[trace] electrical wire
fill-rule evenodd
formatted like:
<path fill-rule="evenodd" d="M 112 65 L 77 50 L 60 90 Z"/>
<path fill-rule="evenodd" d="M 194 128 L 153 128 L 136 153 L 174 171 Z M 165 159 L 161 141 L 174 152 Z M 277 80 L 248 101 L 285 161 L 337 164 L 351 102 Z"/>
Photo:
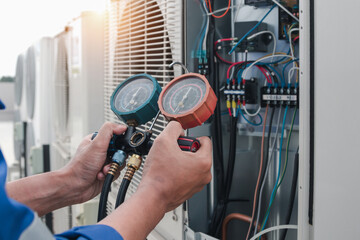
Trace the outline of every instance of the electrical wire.
<path fill-rule="evenodd" d="M 229 52 L 228 54 L 231 55 L 243 40 L 247 38 L 251 32 L 253 32 L 265 19 L 272 11 L 276 6 L 277 5 L 273 5 L 270 9 L 258 23 L 243 36 Z"/>
<path fill-rule="evenodd" d="M 259 32 L 258 32 L 254 34 L 247 38 L 247 40 L 250 40 L 260 35 L 265 34 L 270 34 L 272 36 L 273 44 L 274 45 L 273 48 L 273 54 L 271 55 L 275 55 L 277 44 L 277 42 L 276 37 L 274 33 L 270 31 L 261 31 Z"/>
<path fill-rule="evenodd" d="M 286 153 L 285 161 L 284 166 L 279 183 L 278 183 L 276 191 L 277 191 L 283 181 L 287 168 L 288 162 L 288 154 L 289 146 L 292 134 L 294 123 L 297 111 L 297 107 L 295 107 L 291 123 L 291 125 L 288 138 L 287 140 Z"/>
<path fill-rule="evenodd" d="M 263 60 L 264 60 L 275 57 L 284 57 L 294 59 L 294 57 L 290 55 L 271 55 L 269 56 L 263 57 L 255 61 L 244 71 L 242 75 L 242 79 L 246 79 L 247 74 L 250 69 L 255 65 Z M 283 82 L 282 84 L 284 84 Z"/>
<path fill-rule="evenodd" d="M 294 67 L 290 69 L 288 73 L 288 83 L 289 87 L 291 84 L 291 80 L 293 71 L 295 70 L 299 71 L 301 69 L 298 67 Z M 297 83 L 298 81 L 298 77 L 296 81 Z"/>
<path fill-rule="evenodd" d="M 282 129 L 281 134 L 279 150 L 279 160 L 278 169 L 279 169 L 273 190 L 271 195 L 270 200 L 269 206 L 264 219 L 261 229 L 263 230 L 267 223 L 271 207 L 272 204 L 276 195 L 277 187 L 280 179 L 281 165 L 281 157 L 284 134 L 286 119 L 287 114 L 288 110 L 288 106 L 286 106 L 284 114 Z"/>
<path fill-rule="evenodd" d="M 292 55 L 294 60 L 295 58 L 294 49 L 292 43 L 292 33 L 295 31 L 299 31 L 299 28 L 292 28 L 294 29 L 290 29 L 288 33 L 289 43 L 291 53 L 291 57 Z M 295 67 L 295 63 L 293 61 L 293 68 Z M 292 77 L 292 75 L 290 75 L 290 80 Z"/>
<path fill-rule="evenodd" d="M 231 213 L 233 214 L 229 214 L 224 220 L 222 226 L 222 235 L 221 240 L 226 240 L 227 238 L 227 227 L 229 222 L 236 219 L 242 221 L 247 222 L 251 224 L 252 218 L 246 215 L 238 213 Z M 265 236 L 260 238 L 263 240 L 265 240 Z"/>
<path fill-rule="evenodd" d="M 262 200 L 263 192 L 265 185 L 266 179 L 269 172 L 270 166 L 271 164 L 274 151 L 277 140 L 280 127 L 280 121 L 282 112 L 282 108 L 280 108 L 278 112 L 277 120 L 276 129 L 274 140 L 270 149 L 270 152 L 268 148 L 268 158 L 267 164 L 263 178 L 263 179 L 260 190 L 259 197 L 258 205 L 257 209 L 258 209 L 256 218 L 255 235 L 256 233 L 257 227 L 258 227 L 261 209 L 261 204 Z M 270 135 L 269 138 L 271 137 Z"/>
<path fill-rule="evenodd" d="M 251 238 L 250 240 L 254 240 L 269 232 L 285 229 L 290 229 L 297 230 L 298 228 L 298 226 L 296 225 L 281 225 L 277 226 L 271 227 L 260 232 Z"/>
<path fill-rule="evenodd" d="M 261 114 L 255 115 L 258 116 L 260 120 L 259 123 L 254 123 L 247 119 L 241 109 L 241 106 L 238 106 L 238 114 L 237 114 L 238 116 L 240 112 L 240 114 L 246 122 L 250 124 L 251 125 L 255 126 L 259 126 L 262 125 L 263 121 L 262 116 L 261 118 Z"/>
<path fill-rule="evenodd" d="M 264 157 L 264 147 L 265 137 L 266 123 L 269 106 L 269 104 L 267 104 L 265 112 L 263 128 L 262 140 L 261 141 L 261 150 L 260 165 L 258 174 L 257 183 L 255 189 L 253 201 L 253 207 L 250 224 L 246 238 L 246 240 L 249 238 L 251 230 L 253 225 L 256 205 L 257 201 L 258 194 L 258 190 L 260 182 L 263 165 Z"/>
<path fill-rule="evenodd" d="M 214 18 L 221 18 L 225 16 L 228 12 L 231 6 L 231 0 L 228 0 L 228 5 L 226 10 L 222 15 L 218 16 L 213 14 L 214 12 L 213 13 L 212 8 L 210 0 L 205 0 L 207 6 L 209 10 L 209 14 L 210 12 L 211 14 Z"/>
<path fill-rule="evenodd" d="M 290 224 L 291 217 L 295 201 L 295 198 L 297 190 L 298 173 L 299 163 L 299 146 L 295 155 L 294 162 L 294 167 L 292 177 L 291 191 L 289 200 L 290 204 L 289 204 L 286 216 L 286 224 Z M 287 229 L 284 230 L 286 231 L 283 231 L 281 237 L 280 235 L 280 240 L 285 240 L 287 233 Z"/>

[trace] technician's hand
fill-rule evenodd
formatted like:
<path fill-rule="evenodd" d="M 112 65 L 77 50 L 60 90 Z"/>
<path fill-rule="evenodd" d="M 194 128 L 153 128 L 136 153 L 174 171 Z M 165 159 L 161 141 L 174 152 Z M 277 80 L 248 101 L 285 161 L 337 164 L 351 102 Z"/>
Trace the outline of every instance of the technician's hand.
<path fill-rule="evenodd" d="M 171 121 L 165 129 L 156 139 L 147 158 L 144 170 L 143 178 L 139 187 L 138 191 L 152 191 L 159 195 L 162 200 L 160 204 L 164 204 L 166 211 L 169 211 L 175 208 L 191 197 L 195 193 L 200 191 L 205 185 L 209 183 L 212 177 L 210 171 L 212 164 L 212 147 L 210 139 L 206 137 L 199 138 L 201 145 L 200 149 L 195 153 L 182 151 L 179 147 L 177 141 L 179 137 L 185 134 L 179 122 Z"/>
<path fill-rule="evenodd" d="M 76 201 L 80 203 L 91 199 L 100 193 L 106 174 L 110 167 L 110 165 L 104 166 L 106 158 L 108 146 L 113 134 L 119 135 L 126 131 L 126 126 L 113 123 L 105 123 L 98 132 L 98 134 L 94 140 L 91 140 L 92 135 L 87 136 L 80 144 L 74 157 L 69 164 L 68 164 L 60 171 L 65 171 L 68 178 L 63 180 L 70 182 L 73 187 L 73 191 L 78 192 L 79 197 Z"/>
<path fill-rule="evenodd" d="M 201 146 L 197 153 L 185 152 L 180 149 L 177 143 L 178 137 L 184 134 L 183 130 L 180 124 L 176 122 L 170 122 L 163 132 L 157 137 L 150 151 L 145 163 L 143 177 L 136 193 L 122 204 L 111 214 L 101 221 L 99 224 L 104 224 L 112 227 L 120 233 L 124 239 L 131 240 L 143 240 L 152 230 L 163 217 L 165 213 L 175 208 L 191 197 L 195 193 L 201 190 L 211 180 L 212 150 L 211 142 L 209 138 L 205 137 L 200 138 Z"/>

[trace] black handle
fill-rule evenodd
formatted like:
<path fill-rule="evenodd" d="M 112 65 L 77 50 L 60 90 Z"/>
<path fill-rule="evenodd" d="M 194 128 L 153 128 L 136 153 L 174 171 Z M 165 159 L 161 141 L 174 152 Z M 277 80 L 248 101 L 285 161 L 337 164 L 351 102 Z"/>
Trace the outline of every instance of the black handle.
<path fill-rule="evenodd" d="M 184 151 L 195 152 L 199 149 L 201 145 L 200 146 L 200 141 L 195 138 L 182 136 L 178 138 L 178 144 L 181 149 L 182 150 Z"/>

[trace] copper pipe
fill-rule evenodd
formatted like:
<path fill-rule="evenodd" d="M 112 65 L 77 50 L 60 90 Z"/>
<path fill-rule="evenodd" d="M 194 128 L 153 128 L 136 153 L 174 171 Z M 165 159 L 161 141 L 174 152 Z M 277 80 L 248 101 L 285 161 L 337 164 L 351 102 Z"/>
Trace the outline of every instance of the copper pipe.
<path fill-rule="evenodd" d="M 250 223 L 252 222 L 252 218 L 246 215 L 238 213 L 234 213 L 227 215 L 223 222 L 222 227 L 222 236 L 221 240 L 226 240 L 227 236 L 227 226 L 229 222 L 235 219 L 240 220 L 244 222 Z M 266 240 L 266 238 L 264 234 L 261 238 L 261 240 Z M 258 231 L 260 231 L 260 225 L 258 225 Z M 254 226 L 256 223 L 257 222 L 254 222 Z"/>

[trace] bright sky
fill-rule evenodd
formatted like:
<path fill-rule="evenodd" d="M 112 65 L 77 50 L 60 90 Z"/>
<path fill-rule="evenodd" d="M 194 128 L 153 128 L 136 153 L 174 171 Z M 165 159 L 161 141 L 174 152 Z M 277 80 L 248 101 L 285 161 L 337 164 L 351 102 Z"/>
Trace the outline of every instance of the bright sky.
<path fill-rule="evenodd" d="M 66 24 L 74 18 L 80 15 L 80 11 L 91 10 L 104 11 L 107 0 L 0 0 L 0 77 L 6 75 L 15 76 L 16 59 L 18 55 L 26 50 L 33 42 L 42 37 L 47 36 L 53 36 L 62 31 Z"/>

